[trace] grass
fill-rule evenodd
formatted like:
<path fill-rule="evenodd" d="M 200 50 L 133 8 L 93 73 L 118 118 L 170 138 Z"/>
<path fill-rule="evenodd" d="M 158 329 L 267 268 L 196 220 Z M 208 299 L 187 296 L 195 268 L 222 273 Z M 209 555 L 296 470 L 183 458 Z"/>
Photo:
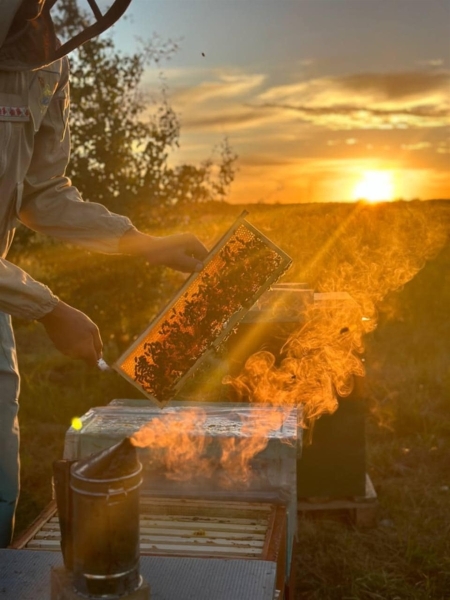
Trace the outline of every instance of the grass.
<path fill-rule="evenodd" d="M 422 203 L 416 202 L 366 207 L 347 205 L 264 206 L 250 207 L 249 220 L 290 254 L 295 262 L 285 281 L 307 281 L 316 289 L 350 291 L 378 323 L 378 327 L 364 336 L 366 373 L 367 431 L 367 468 L 379 497 L 379 514 L 376 528 L 362 531 L 337 521 L 300 521 L 296 600 L 446 600 L 450 598 L 450 357 L 450 217 L 449 202 Z M 139 393 L 117 375 L 92 371 L 59 355 L 47 340 L 40 325 L 17 324 L 17 338 L 22 375 L 21 419 L 22 435 L 22 493 L 18 509 L 17 532 L 30 523 L 50 499 L 51 462 L 62 455 L 64 435 L 72 417 L 115 398 L 138 397 Z M 125 319 L 127 307 L 118 306 L 110 289 L 96 291 L 97 308 L 90 306 L 91 317 L 101 320 L 108 358 L 116 358 L 123 335 L 125 344 L 142 329 L 150 316 L 171 297 L 182 279 L 162 271 L 151 277 L 155 299 L 140 322 Z M 181 218 L 173 213 L 163 216 L 157 234 L 189 228 L 210 244 L 234 221 L 240 209 L 226 205 L 193 207 L 180 227 Z M 63 297 L 78 306 L 75 288 L 69 290 L 66 276 Z M 27 269 L 33 273 L 33 261 L 39 262 L 39 256 L 27 256 Z M 54 258 L 56 288 L 62 269 Z M 138 289 L 131 305 L 135 308 L 143 300 Z M 120 320 L 122 329 L 108 328 L 109 322 Z M 90 289 L 83 281 L 82 290 Z"/>

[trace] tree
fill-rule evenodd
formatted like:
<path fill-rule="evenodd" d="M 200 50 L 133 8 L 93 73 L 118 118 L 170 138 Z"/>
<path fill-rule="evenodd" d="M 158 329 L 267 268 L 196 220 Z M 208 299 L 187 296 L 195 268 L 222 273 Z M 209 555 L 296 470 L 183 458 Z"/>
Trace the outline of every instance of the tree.
<path fill-rule="evenodd" d="M 154 206 L 169 206 L 183 203 L 225 199 L 234 178 L 236 157 L 226 139 L 221 142 L 219 164 L 209 157 L 199 165 L 185 164 L 172 168 L 169 163 L 170 153 L 179 146 L 180 124 L 177 115 L 169 104 L 166 87 L 162 86 L 159 103 L 151 118 L 145 121 L 143 117 L 147 104 L 140 90 L 140 86 L 145 67 L 152 62 L 158 64 L 164 59 L 169 59 L 177 49 L 177 44 L 171 41 L 164 42 L 156 37 L 141 46 L 140 51 L 130 55 L 117 51 L 112 36 L 103 34 L 87 43 L 71 55 L 71 118 L 72 156 L 68 173 L 85 198 L 103 203 L 113 210 L 122 210 L 141 197 Z M 61 0 L 56 24 L 60 35 L 64 38 L 71 36 L 87 24 L 87 16 L 78 10 L 76 0 Z"/>

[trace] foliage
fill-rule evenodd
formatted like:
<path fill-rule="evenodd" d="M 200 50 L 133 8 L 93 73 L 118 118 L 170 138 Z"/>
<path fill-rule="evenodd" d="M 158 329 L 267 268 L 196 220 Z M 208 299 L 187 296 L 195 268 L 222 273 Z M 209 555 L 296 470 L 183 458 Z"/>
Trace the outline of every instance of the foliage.
<path fill-rule="evenodd" d="M 164 42 L 156 37 L 145 43 L 134 54 L 124 54 L 116 49 L 113 38 L 107 33 L 88 42 L 71 55 L 71 117 L 72 157 L 68 173 L 85 198 L 103 203 L 113 210 L 121 212 L 128 210 L 131 202 L 139 196 L 145 198 L 148 204 L 158 206 L 225 198 L 234 178 L 236 157 L 226 138 L 220 145 L 219 164 L 209 157 L 199 165 L 186 164 L 170 166 L 171 152 L 179 146 L 180 128 L 178 117 L 169 103 L 166 86 L 162 86 L 159 102 L 150 118 L 145 120 L 149 100 L 141 93 L 140 86 L 146 66 L 170 58 L 179 47 L 170 40 Z M 70 37 L 88 23 L 86 14 L 80 13 L 75 0 L 61 0 L 56 25 L 63 39 Z"/>

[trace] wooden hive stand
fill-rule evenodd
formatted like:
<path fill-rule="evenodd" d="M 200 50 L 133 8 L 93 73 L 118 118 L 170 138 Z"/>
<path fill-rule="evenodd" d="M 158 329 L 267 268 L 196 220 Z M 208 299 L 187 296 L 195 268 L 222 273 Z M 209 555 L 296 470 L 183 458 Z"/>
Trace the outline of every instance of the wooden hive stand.
<path fill-rule="evenodd" d="M 333 498 L 299 498 L 297 506 L 300 524 L 302 518 L 327 519 L 333 519 L 344 520 L 357 527 L 364 528 L 368 528 L 375 527 L 378 507 L 377 495 L 371 480 L 368 474 L 366 474 L 366 486 L 365 495 L 361 497 Z"/>

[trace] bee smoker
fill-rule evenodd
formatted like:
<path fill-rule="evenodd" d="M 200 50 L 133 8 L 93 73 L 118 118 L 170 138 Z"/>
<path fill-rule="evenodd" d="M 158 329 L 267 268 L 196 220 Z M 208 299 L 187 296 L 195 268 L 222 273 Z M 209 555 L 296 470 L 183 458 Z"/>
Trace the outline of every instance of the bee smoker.
<path fill-rule="evenodd" d="M 61 547 L 65 568 L 52 570 L 52 600 L 100 599 L 111 600 L 149 600 L 149 588 L 139 573 L 139 491 L 142 481 L 142 466 L 137 457 L 136 450 L 128 437 L 110 448 L 79 461 L 55 461 L 54 466 L 54 483 L 61 533 Z"/>

